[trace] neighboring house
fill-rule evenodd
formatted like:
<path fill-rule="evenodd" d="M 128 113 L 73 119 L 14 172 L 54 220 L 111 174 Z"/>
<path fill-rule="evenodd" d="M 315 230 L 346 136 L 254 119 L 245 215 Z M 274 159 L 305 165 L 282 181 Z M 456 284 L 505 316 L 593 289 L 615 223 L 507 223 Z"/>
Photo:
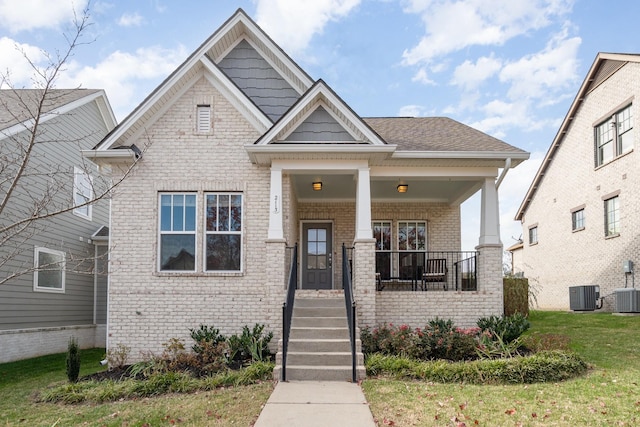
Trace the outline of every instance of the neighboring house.
<path fill-rule="evenodd" d="M 216 326 L 224 334 L 239 333 L 244 325 L 264 324 L 280 338 L 282 329 L 282 312 L 294 244 L 299 246 L 298 295 L 319 298 L 342 294 L 342 245 L 348 248 L 359 327 L 385 322 L 404 323 L 418 327 L 435 317 L 451 319 L 459 326 L 473 326 L 479 317 L 502 313 L 502 244 L 500 240 L 497 181 L 500 169 L 508 170 L 528 158 L 528 153 L 448 118 L 360 118 L 323 80 L 313 80 L 264 33 L 241 9 L 236 12 L 94 149 L 84 155 L 114 168 L 137 161 L 136 172 L 124 182 L 112 201 L 108 346 L 127 345 L 134 360 L 144 351 L 162 352 L 162 344 L 172 338 L 189 339 L 189 329 L 202 324 Z M 482 195 L 481 226 L 477 252 L 461 252 L 461 203 L 479 191 Z M 430 259 L 439 260 L 440 271 L 430 270 Z M 429 286 L 429 291 L 410 292 L 413 287 Z"/>
<path fill-rule="evenodd" d="M 106 257 L 108 242 L 109 200 L 104 200 L 88 205 L 82 205 L 94 197 L 93 193 L 101 183 L 96 165 L 81 156 L 81 150 L 93 147 L 115 126 L 116 122 L 104 91 L 84 89 L 50 90 L 44 99 L 41 115 L 36 112 L 43 91 L 24 89 L 0 91 L 0 203 L 10 194 L 7 205 L 0 214 L 0 230 L 35 214 L 41 215 L 69 208 L 66 212 L 0 232 L 0 280 L 6 283 L 0 284 L 0 363 L 47 354 L 66 351 L 69 337 L 76 337 L 82 348 L 106 346 L 106 305 L 107 292 Z M 22 151 L 33 134 L 36 141 L 22 176 L 13 191 L 9 191 L 11 181 L 21 164 Z M 37 130 L 32 132 L 33 116 L 41 118 Z"/>
<path fill-rule="evenodd" d="M 615 289 L 633 286 L 633 274 L 625 273 L 623 266 L 625 261 L 640 262 L 640 175 L 637 131 L 634 127 L 634 120 L 638 115 L 638 101 L 634 98 L 640 94 L 640 55 L 601 53 L 596 57 L 516 215 L 516 219 L 522 222 L 523 231 L 522 264 L 524 272 L 535 292 L 538 305 L 543 309 L 570 309 L 569 287 L 588 285 L 599 285 L 605 311 L 614 309 Z"/>
<path fill-rule="evenodd" d="M 511 275 L 516 277 L 523 276 L 524 272 L 524 263 L 522 251 L 524 245 L 523 244 L 522 240 L 519 240 L 514 244 L 505 250 L 511 254 Z"/>

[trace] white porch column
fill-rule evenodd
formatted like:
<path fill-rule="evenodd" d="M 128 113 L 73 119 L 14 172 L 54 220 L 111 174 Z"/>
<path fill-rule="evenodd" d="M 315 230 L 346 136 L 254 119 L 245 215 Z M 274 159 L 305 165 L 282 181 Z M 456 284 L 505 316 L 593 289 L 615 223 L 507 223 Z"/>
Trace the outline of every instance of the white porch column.
<path fill-rule="evenodd" d="M 269 218 L 268 239 L 284 239 L 283 226 L 282 201 L 282 167 L 272 166 L 271 169 L 270 192 Z"/>
<path fill-rule="evenodd" d="M 371 226 L 371 202 L 370 179 L 370 172 L 368 167 L 362 167 L 358 169 L 356 200 L 356 233 L 355 240 L 364 239 L 369 239 L 373 238 Z"/>
<path fill-rule="evenodd" d="M 479 242 L 479 246 L 492 245 L 502 245 L 500 237 L 499 210 L 498 194 L 495 183 L 494 178 L 485 178 L 482 188 L 481 197 L 481 222 Z"/>

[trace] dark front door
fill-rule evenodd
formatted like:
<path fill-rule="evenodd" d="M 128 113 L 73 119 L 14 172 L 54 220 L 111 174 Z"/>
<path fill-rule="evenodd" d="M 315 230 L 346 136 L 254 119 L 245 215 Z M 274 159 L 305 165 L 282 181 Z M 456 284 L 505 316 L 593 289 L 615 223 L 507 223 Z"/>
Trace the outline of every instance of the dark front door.
<path fill-rule="evenodd" d="M 332 223 L 303 223 L 303 232 L 302 275 L 301 289 L 332 289 Z"/>

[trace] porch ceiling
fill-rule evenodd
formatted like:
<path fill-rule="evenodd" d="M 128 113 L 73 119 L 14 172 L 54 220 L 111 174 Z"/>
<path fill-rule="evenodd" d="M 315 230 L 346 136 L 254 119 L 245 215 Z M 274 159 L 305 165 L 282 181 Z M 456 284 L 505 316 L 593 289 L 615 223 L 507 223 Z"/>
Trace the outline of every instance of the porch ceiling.
<path fill-rule="evenodd" d="M 371 196 L 372 202 L 437 202 L 458 205 L 481 189 L 482 181 L 474 178 L 463 179 L 429 178 L 413 177 L 409 179 L 382 177 L 371 177 Z M 354 175 L 346 174 L 296 174 L 291 176 L 294 192 L 300 202 L 346 201 L 355 201 L 356 193 L 356 181 Z M 408 192 L 399 194 L 397 187 L 401 182 L 408 185 Z M 314 191 L 311 184 L 316 181 L 322 181 L 322 191 Z"/>

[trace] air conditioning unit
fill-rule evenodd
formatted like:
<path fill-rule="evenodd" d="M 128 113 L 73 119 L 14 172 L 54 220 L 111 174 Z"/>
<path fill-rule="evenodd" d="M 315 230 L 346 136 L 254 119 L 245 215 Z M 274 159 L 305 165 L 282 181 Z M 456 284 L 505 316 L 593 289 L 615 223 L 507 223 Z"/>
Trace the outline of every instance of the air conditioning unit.
<path fill-rule="evenodd" d="M 571 311 L 594 311 L 597 307 L 597 301 L 600 297 L 600 289 L 598 285 L 585 285 L 579 286 L 569 287 L 570 307 Z"/>
<path fill-rule="evenodd" d="M 640 293 L 637 289 L 633 288 L 621 288 L 615 290 L 616 304 L 616 313 L 636 313 L 640 311 Z"/>

